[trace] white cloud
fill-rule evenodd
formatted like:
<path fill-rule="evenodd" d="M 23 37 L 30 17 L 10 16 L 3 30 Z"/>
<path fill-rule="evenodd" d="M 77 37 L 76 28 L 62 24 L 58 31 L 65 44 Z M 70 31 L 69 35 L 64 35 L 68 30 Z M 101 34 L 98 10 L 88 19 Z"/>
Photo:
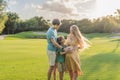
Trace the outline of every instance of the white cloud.
<path fill-rule="evenodd" d="M 23 18 L 29 18 L 35 16 L 42 16 L 48 19 L 59 18 L 64 19 L 62 18 L 67 19 L 77 19 L 88 18 L 92 18 L 106 15 L 114 13 L 117 10 L 115 9 L 120 9 L 120 4 L 119 6 L 120 0 L 6 0 L 8 4 L 8 8 L 9 8 L 8 10 L 19 13 L 20 16 L 21 14 Z"/>
<path fill-rule="evenodd" d="M 62 19 L 80 19 L 85 18 L 89 16 L 89 13 L 94 6 L 94 4 L 95 0 L 47 0 L 41 3 L 37 3 L 33 1 L 34 2 L 25 2 L 23 5 L 24 9 L 23 7 L 22 9 L 24 13 L 21 14 L 24 15 L 23 18 L 28 17 L 38 16 L 42 16 L 46 18 L 47 19 L 59 18 Z M 9 0 L 13 2 L 10 3 L 14 4 L 16 3 L 17 5 L 17 2 L 14 2 L 18 0 Z M 19 13 L 21 13 L 20 11 Z"/>
<path fill-rule="evenodd" d="M 37 9 L 41 9 L 43 7 L 40 5 L 31 4 L 31 7 Z"/>
<path fill-rule="evenodd" d="M 10 0 L 9 3 L 9 4 L 14 5 L 18 4 L 17 3 L 17 1 L 15 0 Z"/>
<path fill-rule="evenodd" d="M 66 0 L 54 0 L 52 1 L 47 1 L 41 5 L 37 5 L 33 4 L 32 7 L 38 9 L 37 11 L 40 10 L 45 10 L 53 12 L 57 12 L 63 14 L 67 14 L 72 16 L 76 16 L 77 15 L 78 16 L 79 15 L 77 9 L 71 2 L 72 1 Z"/>
<path fill-rule="evenodd" d="M 30 5 L 29 4 L 25 4 L 24 9 L 29 9 L 30 7 Z"/>
<path fill-rule="evenodd" d="M 65 16 L 66 18 L 66 16 L 70 18 L 79 18 L 88 17 L 89 14 L 87 14 L 91 11 L 91 7 L 93 10 L 94 5 L 96 0 L 49 0 L 47 1 L 41 5 L 39 5 L 33 4 L 33 6 L 36 10 L 38 12 L 46 11 L 47 13 L 51 12 L 58 13 L 57 14 L 57 16 L 59 12 L 60 16 Z M 54 14 L 52 13 L 53 15 L 54 17 Z"/>

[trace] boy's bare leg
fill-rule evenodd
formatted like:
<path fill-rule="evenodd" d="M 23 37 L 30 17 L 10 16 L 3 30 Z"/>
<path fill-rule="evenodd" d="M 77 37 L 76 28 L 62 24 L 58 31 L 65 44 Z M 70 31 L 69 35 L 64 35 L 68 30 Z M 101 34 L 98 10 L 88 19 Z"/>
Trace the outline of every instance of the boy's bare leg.
<path fill-rule="evenodd" d="M 60 80 L 64 80 L 63 79 L 64 72 L 59 72 L 59 76 Z"/>

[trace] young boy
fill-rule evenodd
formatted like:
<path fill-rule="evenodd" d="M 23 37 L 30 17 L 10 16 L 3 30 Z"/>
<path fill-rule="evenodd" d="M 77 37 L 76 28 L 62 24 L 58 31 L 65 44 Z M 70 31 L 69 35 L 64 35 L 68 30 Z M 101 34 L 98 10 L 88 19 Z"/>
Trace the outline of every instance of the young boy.
<path fill-rule="evenodd" d="M 59 74 L 59 76 L 60 80 L 63 80 L 63 77 L 65 69 L 65 53 L 62 49 L 58 48 L 57 49 L 56 54 L 57 52 L 56 61 Z M 58 44 L 65 48 L 64 41 L 65 43 L 65 40 L 63 36 L 61 36 L 57 38 L 57 40 Z"/>

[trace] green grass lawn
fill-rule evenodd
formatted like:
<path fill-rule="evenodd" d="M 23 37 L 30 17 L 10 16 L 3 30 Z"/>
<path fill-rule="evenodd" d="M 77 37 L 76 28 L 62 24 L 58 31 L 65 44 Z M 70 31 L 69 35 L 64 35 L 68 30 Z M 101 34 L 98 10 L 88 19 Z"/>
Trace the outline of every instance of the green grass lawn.
<path fill-rule="evenodd" d="M 46 50 L 47 43 L 45 39 L 21 39 L 15 38 L 12 40 L 11 41 L 12 37 L 9 37 L 4 40 L 0 40 L 0 80 L 47 80 L 47 71 L 49 66 L 47 57 Z M 88 34 L 90 35 L 86 35 L 92 43 L 91 47 L 83 52 L 80 53 L 81 66 L 83 71 L 84 75 L 78 78 L 80 79 L 77 80 L 120 80 L 120 40 L 119 38 L 113 39 L 114 38 L 109 38 L 110 34 Z M 70 80 L 67 72 L 65 75 L 64 80 Z M 57 79 L 58 77 L 58 72 L 57 74 Z"/>

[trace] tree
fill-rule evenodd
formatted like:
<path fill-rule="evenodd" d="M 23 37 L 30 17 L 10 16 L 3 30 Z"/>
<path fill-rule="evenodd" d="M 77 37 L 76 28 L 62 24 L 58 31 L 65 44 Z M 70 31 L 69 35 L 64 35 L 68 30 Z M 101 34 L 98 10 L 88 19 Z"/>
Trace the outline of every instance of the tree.
<path fill-rule="evenodd" d="M 70 31 L 70 26 L 76 24 L 77 21 L 75 20 L 68 20 L 64 19 L 60 22 L 62 22 L 62 24 L 58 31 L 63 32 L 69 33 Z"/>
<path fill-rule="evenodd" d="M 19 20 L 19 18 L 18 14 L 10 12 L 7 13 L 8 19 L 5 24 L 6 28 L 5 26 L 4 33 L 10 34 L 10 33 L 14 34 L 16 29 L 17 29 L 17 24 Z"/>
<path fill-rule="evenodd" d="M 0 0 L 0 34 L 2 32 L 5 26 L 4 24 L 7 19 L 7 17 L 5 13 L 5 9 L 7 5 L 7 4 L 4 0 Z"/>

